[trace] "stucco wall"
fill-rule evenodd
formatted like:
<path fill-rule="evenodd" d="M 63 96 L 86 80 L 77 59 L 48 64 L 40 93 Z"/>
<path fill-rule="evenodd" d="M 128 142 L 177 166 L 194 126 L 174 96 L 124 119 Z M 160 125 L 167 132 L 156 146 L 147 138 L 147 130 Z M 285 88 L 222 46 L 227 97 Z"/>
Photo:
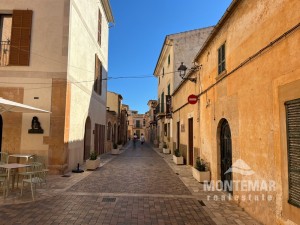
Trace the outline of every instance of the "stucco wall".
<path fill-rule="evenodd" d="M 276 0 L 271 2 L 267 1 L 242 1 L 210 43 L 200 55 L 198 63 L 203 65 L 201 72 L 201 86 L 205 91 L 200 97 L 200 103 L 193 106 L 189 105 L 180 110 L 180 118 L 187 118 L 189 113 L 193 112 L 200 115 L 198 124 L 194 122 L 197 130 L 194 146 L 200 148 L 201 157 L 205 158 L 210 164 L 212 180 L 219 180 L 221 176 L 220 161 L 220 121 L 225 118 L 228 122 L 231 130 L 232 148 L 232 162 L 241 159 L 246 162 L 255 173 L 250 176 L 233 173 L 233 180 L 274 180 L 276 184 L 276 192 L 270 192 L 274 198 L 270 201 L 236 200 L 242 207 L 257 219 L 266 224 L 272 224 L 279 223 L 290 224 L 299 222 L 299 209 L 287 203 L 287 180 L 286 145 L 282 144 L 285 140 L 286 135 L 284 131 L 285 119 L 280 112 L 283 108 L 283 102 L 292 98 L 300 98 L 300 93 L 296 91 L 288 93 L 293 90 L 300 90 L 299 82 L 300 78 L 298 64 L 300 58 L 297 52 L 299 48 L 299 28 L 271 46 L 267 50 L 256 56 L 249 62 L 236 69 L 242 62 L 299 23 L 300 17 L 296 12 L 300 10 L 300 2 L 295 0 L 289 1 Z M 229 76 L 220 81 L 220 76 L 217 75 L 217 50 L 224 42 L 226 46 L 226 69 Z M 196 90 L 198 95 L 200 91 L 192 82 L 186 82 L 174 97 L 174 110 L 183 105 L 190 90 Z M 244 192 L 234 189 L 234 196 L 241 196 Z M 181 144 L 189 142 L 185 134 L 181 138 Z M 179 110 L 174 117 L 174 123 L 179 117 Z M 215 82 L 220 82 L 213 87 L 209 88 Z"/>
<path fill-rule="evenodd" d="M 24 66 L 22 67 L 18 66 L 0 67 L 0 71 L 36 71 L 59 72 L 66 72 L 67 56 L 63 51 L 65 44 L 63 33 L 64 31 L 64 24 L 63 20 L 65 15 L 65 2 L 69 2 L 69 0 L 43 0 L 42 2 L 39 0 L 31 0 L 29 5 L 27 0 L 0 0 L 0 13 L 12 14 L 13 9 L 24 10 L 28 9 L 33 11 L 33 18 L 31 38 L 30 61 L 30 66 Z"/>
<path fill-rule="evenodd" d="M 79 163 L 83 163 L 83 149 L 84 127 L 87 116 L 91 117 L 92 131 L 95 127 L 95 123 L 105 125 L 106 123 L 106 93 L 107 87 L 106 80 L 102 81 L 102 96 L 98 95 L 93 91 L 93 87 L 95 76 L 95 53 L 99 58 L 103 66 L 102 75 L 103 79 L 107 78 L 108 34 L 108 24 L 100 3 L 96 1 L 83 1 L 76 0 L 71 1 L 70 12 L 70 25 L 69 48 L 68 81 L 77 81 L 69 87 L 71 94 L 70 101 L 69 120 L 68 137 L 65 141 L 69 142 L 68 146 L 69 154 L 69 167 L 75 167 Z M 102 29 L 101 48 L 97 42 L 98 32 L 98 9 L 100 8 L 102 16 Z M 94 147 L 94 135 L 92 135 L 91 141 L 92 151 Z"/>

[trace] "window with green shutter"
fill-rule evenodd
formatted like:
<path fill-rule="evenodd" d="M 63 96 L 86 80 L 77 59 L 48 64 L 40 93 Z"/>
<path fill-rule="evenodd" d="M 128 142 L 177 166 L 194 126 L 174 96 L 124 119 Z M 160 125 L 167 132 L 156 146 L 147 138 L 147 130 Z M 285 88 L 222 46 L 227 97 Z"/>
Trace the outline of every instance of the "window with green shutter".
<path fill-rule="evenodd" d="M 289 196 L 288 202 L 293 205 L 300 207 L 300 98 L 295 100 L 289 101 L 285 103 L 286 113 L 286 124 L 287 134 L 288 166 L 288 198 Z"/>
<path fill-rule="evenodd" d="M 226 66 L 225 53 L 225 42 L 218 50 L 218 74 L 220 74 L 224 71 L 226 70 Z"/>
<path fill-rule="evenodd" d="M 164 111 L 164 92 L 162 92 L 161 97 L 161 107 L 160 105 L 161 109 L 161 113 L 165 112 Z"/>

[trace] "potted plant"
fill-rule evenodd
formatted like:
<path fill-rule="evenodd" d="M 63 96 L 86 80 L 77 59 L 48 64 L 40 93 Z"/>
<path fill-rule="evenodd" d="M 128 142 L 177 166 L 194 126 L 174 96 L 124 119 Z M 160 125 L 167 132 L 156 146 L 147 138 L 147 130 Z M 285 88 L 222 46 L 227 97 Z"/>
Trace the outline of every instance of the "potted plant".
<path fill-rule="evenodd" d="M 119 145 L 117 146 L 119 150 L 122 148 L 122 141 L 120 139 L 117 144 Z"/>
<path fill-rule="evenodd" d="M 94 170 L 98 168 L 100 164 L 100 156 L 99 158 L 96 152 L 92 152 L 91 151 L 90 156 L 88 160 L 86 160 L 86 169 L 89 170 Z"/>
<path fill-rule="evenodd" d="M 192 168 L 193 176 L 198 182 L 210 181 L 210 171 L 207 170 L 207 167 L 205 161 L 199 157 L 197 157 L 195 167 Z"/>
<path fill-rule="evenodd" d="M 118 146 L 115 142 L 113 145 L 113 150 L 112 148 L 111 154 L 116 155 L 120 153 L 118 147 Z"/>
<path fill-rule="evenodd" d="M 170 152 L 170 150 L 169 150 L 167 145 L 164 141 L 163 146 L 163 153 L 165 154 L 169 154 Z"/>
<path fill-rule="evenodd" d="M 180 151 L 179 149 L 175 149 L 174 151 L 173 160 L 175 164 L 180 165 L 184 164 L 183 160 L 183 156 L 182 156 Z"/>

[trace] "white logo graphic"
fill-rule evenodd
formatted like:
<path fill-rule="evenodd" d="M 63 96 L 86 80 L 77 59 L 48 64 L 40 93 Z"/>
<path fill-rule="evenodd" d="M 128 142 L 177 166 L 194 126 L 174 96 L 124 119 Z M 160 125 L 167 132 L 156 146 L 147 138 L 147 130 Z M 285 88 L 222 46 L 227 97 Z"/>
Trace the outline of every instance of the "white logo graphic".
<path fill-rule="evenodd" d="M 242 160 L 243 159 L 239 159 L 233 164 L 232 164 L 231 168 L 228 169 L 224 174 L 230 173 L 231 172 L 238 173 L 242 175 L 251 175 L 255 173 L 249 166 L 249 165 Z"/>

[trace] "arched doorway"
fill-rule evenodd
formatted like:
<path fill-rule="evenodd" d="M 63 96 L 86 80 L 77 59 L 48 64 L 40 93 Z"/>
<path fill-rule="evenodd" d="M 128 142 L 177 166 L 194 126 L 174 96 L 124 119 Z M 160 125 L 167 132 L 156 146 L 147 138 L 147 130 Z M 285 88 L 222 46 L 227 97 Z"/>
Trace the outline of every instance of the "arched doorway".
<path fill-rule="evenodd" d="M 223 119 L 220 123 L 220 139 L 221 167 L 221 179 L 223 183 L 223 185 L 228 182 L 228 184 L 231 184 L 232 180 L 232 173 L 230 172 L 225 173 L 231 167 L 232 163 L 232 150 L 231 133 L 229 124 L 227 120 Z M 226 191 L 232 192 L 232 190 L 228 190 Z"/>
<path fill-rule="evenodd" d="M 90 117 L 87 117 L 85 124 L 84 142 L 84 160 L 88 159 L 90 155 L 91 145 L 91 122 Z"/>
<path fill-rule="evenodd" d="M 2 136 L 3 124 L 3 120 L 1 114 L 0 117 L 0 153 L 2 150 Z"/>

